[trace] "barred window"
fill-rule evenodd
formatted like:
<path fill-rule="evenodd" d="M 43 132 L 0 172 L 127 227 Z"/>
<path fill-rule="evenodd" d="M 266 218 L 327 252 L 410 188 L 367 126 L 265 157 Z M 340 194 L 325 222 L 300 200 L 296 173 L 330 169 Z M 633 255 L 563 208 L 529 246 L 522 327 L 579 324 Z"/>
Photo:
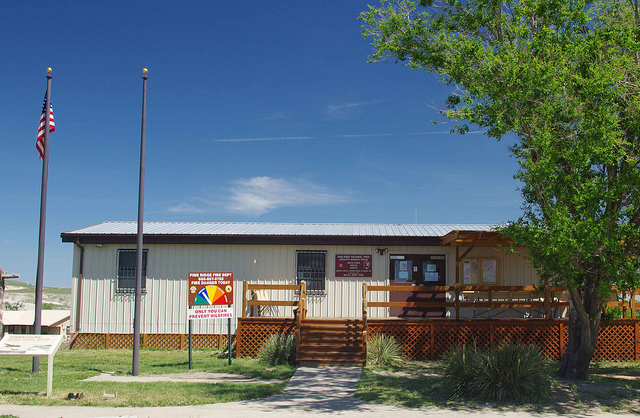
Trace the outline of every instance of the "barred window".
<path fill-rule="evenodd" d="M 117 290 L 126 292 L 129 291 L 135 291 L 136 277 L 137 250 L 126 250 L 122 249 L 118 251 L 118 265 L 117 286 Z M 147 255 L 148 250 L 143 250 L 142 265 L 141 288 L 145 290 L 146 284 L 146 277 Z"/>
<path fill-rule="evenodd" d="M 297 283 L 300 284 L 301 280 L 305 280 L 307 286 L 307 290 L 318 291 L 325 290 L 326 266 L 326 251 L 297 251 Z"/>

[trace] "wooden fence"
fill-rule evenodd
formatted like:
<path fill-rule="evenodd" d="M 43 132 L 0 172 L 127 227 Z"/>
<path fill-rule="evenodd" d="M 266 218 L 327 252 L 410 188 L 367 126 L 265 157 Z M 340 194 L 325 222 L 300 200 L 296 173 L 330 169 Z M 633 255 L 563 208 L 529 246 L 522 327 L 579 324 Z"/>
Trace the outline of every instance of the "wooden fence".
<path fill-rule="evenodd" d="M 68 348 L 77 349 L 75 348 L 90 349 L 132 348 L 133 342 L 133 334 L 84 333 L 81 333 L 73 336 Z M 141 334 L 140 342 L 140 346 L 144 348 L 152 348 L 182 350 L 188 348 L 188 334 Z M 228 347 L 228 334 L 192 334 L 193 348 L 196 349 L 209 348 L 224 349 Z M 234 344 L 236 338 L 232 334 L 232 344 Z"/>
<path fill-rule="evenodd" d="M 371 338 L 379 334 L 393 335 L 402 345 L 404 356 L 414 359 L 436 359 L 452 347 L 464 344 L 482 349 L 510 342 L 526 344 L 535 344 L 548 359 L 559 359 L 563 356 L 568 339 L 567 320 L 537 320 L 515 319 L 471 320 L 423 319 L 369 319 L 367 321 L 367 337 Z M 630 361 L 640 361 L 640 320 L 623 319 L 605 322 L 600 326 L 600 334 L 593 360 Z M 271 334 L 282 333 L 297 333 L 296 322 L 291 318 L 248 317 L 239 319 L 237 353 L 239 357 L 255 357 L 263 343 Z"/>

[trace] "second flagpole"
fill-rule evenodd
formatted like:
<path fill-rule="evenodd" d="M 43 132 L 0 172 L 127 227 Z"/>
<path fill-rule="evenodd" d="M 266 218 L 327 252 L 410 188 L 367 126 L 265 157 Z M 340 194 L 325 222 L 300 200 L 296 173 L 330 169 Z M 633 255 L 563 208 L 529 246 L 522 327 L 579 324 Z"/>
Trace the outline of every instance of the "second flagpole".
<path fill-rule="evenodd" d="M 136 269 L 135 300 L 134 303 L 134 324 L 133 347 L 133 356 L 132 375 L 137 376 L 139 372 L 140 329 L 141 313 L 141 308 L 143 256 L 143 219 L 144 197 L 145 154 L 146 112 L 146 103 L 147 69 L 143 68 L 143 83 L 142 113 L 141 134 L 140 169 L 139 180 L 139 193 L 138 214 L 137 237 L 136 256 L 137 254 Z"/>

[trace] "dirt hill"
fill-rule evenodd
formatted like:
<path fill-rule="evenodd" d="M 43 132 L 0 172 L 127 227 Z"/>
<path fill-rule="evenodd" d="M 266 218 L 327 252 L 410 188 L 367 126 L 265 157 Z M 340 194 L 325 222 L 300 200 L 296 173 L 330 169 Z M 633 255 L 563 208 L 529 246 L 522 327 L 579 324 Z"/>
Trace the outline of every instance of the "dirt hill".
<path fill-rule="evenodd" d="M 5 292 L 4 297 L 5 303 L 12 304 L 23 304 L 19 306 L 19 310 L 25 310 L 34 309 L 35 299 L 35 286 L 15 280 L 7 280 L 5 282 Z M 43 309 L 60 310 L 69 310 L 71 305 L 71 288 L 66 288 L 43 287 Z"/>

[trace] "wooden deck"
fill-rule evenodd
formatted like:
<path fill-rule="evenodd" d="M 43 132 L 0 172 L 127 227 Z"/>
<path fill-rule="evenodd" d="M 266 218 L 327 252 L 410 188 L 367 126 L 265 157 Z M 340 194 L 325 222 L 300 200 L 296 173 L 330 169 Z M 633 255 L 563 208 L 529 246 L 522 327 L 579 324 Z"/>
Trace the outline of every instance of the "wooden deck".
<path fill-rule="evenodd" d="M 300 285 L 286 287 L 298 291 L 298 301 L 262 301 L 254 299 L 255 291 L 262 289 L 278 289 L 278 285 L 243 284 L 243 312 L 252 307 L 269 306 L 296 306 L 295 318 L 257 317 L 238 318 L 237 356 L 256 356 L 263 343 L 270 334 L 281 332 L 295 334 L 297 339 L 297 359 L 304 364 L 345 364 L 348 357 L 359 363 L 366 361 L 366 341 L 377 334 L 392 335 L 402 344 L 405 357 L 417 359 L 436 359 L 453 347 L 464 344 L 482 349 L 510 342 L 536 345 L 547 358 L 559 359 L 563 356 L 568 342 L 567 319 L 558 318 L 559 310 L 568 308 L 568 300 L 562 297 L 565 289 L 546 286 L 543 290 L 533 286 L 462 286 L 458 283 L 454 286 L 372 286 L 362 283 L 362 318 L 307 318 L 306 302 L 306 286 L 303 280 Z M 594 360 L 613 360 L 640 361 L 640 319 L 623 319 L 602 323 Z M 453 313 L 451 318 L 368 318 L 368 309 L 373 307 L 438 308 L 450 308 Z M 451 301 L 368 301 L 369 292 L 399 292 L 452 292 L 454 296 Z M 624 318 L 635 318 L 635 292 L 631 292 L 629 301 L 623 293 L 621 302 L 608 303 L 607 307 L 622 307 Z M 500 310 L 520 309 L 537 310 L 539 318 L 529 314 L 517 319 L 496 317 Z M 461 308 L 472 308 L 475 316 L 478 308 L 484 309 L 488 318 L 461 318 Z M 247 292 L 253 292 L 251 297 L 247 299 Z M 496 318 L 490 317 L 495 309 Z M 617 295 L 618 289 L 611 289 Z"/>

